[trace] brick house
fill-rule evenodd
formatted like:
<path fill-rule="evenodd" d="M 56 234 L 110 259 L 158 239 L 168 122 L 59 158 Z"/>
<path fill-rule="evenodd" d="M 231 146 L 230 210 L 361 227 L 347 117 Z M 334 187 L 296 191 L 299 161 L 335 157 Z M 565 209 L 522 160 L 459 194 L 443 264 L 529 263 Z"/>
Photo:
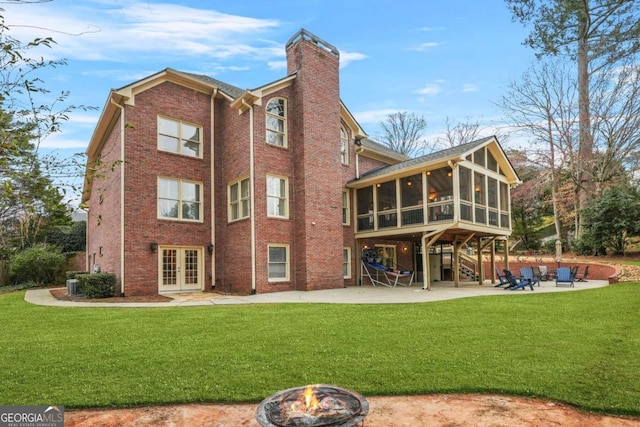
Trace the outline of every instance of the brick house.
<path fill-rule="evenodd" d="M 252 90 L 243 90 L 205 76 L 167 69 L 119 89 L 111 91 L 89 145 L 82 205 L 88 210 L 87 259 L 88 269 L 114 272 L 118 277 L 121 295 L 140 295 L 179 291 L 217 291 L 241 294 L 339 288 L 359 283 L 359 253 L 363 248 L 376 247 L 390 260 L 414 267 L 428 264 L 428 251 L 420 250 L 448 238 L 453 243 L 468 235 L 494 239 L 510 235 L 509 206 L 493 206 L 490 192 L 508 203 L 508 188 L 518 180 L 495 137 L 477 141 L 446 153 L 412 160 L 369 139 L 339 97 L 339 54 L 336 48 L 302 29 L 287 42 L 287 76 Z M 486 219 L 473 220 L 484 205 L 475 201 L 430 200 L 436 174 L 449 167 L 449 192 L 457 197 L 461 191 L 452 189 L 462 169 L 487 188 Z M 422 194 L 407 201 L 401 186 L 409 176 Z M 474 210 L 471 218 L 436 216 L 435 210 L 449 212 Z M 450 230 L 431 240 L 443 226 Z M 405 222 L 407 211 L 414 220 Z"/>

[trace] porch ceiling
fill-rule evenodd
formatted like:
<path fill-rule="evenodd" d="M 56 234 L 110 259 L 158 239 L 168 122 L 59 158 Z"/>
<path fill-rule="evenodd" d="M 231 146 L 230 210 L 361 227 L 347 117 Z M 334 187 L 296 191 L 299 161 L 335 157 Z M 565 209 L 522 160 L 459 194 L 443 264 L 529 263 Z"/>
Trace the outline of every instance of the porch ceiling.
<path fill-rule="evenodd" d="M 401 230 L 403 229 L 390 230 L 387 232 L 365 233 L 360 233 L 356 235 L 356 239 L 374 239 L 393 240 L 420 243 L 423 234 L 438 230 L 434 226 L 422 229 Z M 452 243 L 450 242 L 465 240 L 469 235 L 474 234 L 474 237 L 489 238 L 495 237 L 498 238 L 506 238 L 510 233 L 508 229 L 501 232 L 497 230 L 473 230 L 458 226 L 453 226 L 446 229 L 442 235 L 438 240 L 438 243 Z"/>

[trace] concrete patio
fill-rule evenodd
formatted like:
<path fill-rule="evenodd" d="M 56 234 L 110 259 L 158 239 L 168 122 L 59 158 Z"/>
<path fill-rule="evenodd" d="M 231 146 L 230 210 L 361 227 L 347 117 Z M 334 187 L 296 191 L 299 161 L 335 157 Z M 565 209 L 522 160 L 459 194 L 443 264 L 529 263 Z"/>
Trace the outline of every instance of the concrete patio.
<path fill-rule="evenodd" d="M 488 280 L 481 286 L 474 282 L 463 282 L 458 288 L 454 287 L 453 282 L 434 282 L 430 291 L 422 289 L 422 283 L 415 283 L 410 287 L 357 286 L 340 289 L 309 291 L 290 291 L 244 296 L 228 295 L 204 292 L 180 293 L 164 294 L 174 299 L 169 302 L 101 302 L 97 300 L 90 302 L 65 301 L 54 298 L 48 289 L 38 289 L 28 290 L 25 295 L 25 301 L 34 304 L 48 306 L 79 307 L 163 307 L 276 303 L 326 303 L 349 304 L 388 304 L 421 303 L 461 298 L 498 295 L 508 295 L 516 297 L 540 293 L 576 291 L 604 287 L 610 284 L 605 280 L 591 280 L 584 282 L 576 282 L 574 287 L 556 286 L 554 281 L 543 282 L 532 291 L 528 288 L 514 291 L 496 287 Z"/>

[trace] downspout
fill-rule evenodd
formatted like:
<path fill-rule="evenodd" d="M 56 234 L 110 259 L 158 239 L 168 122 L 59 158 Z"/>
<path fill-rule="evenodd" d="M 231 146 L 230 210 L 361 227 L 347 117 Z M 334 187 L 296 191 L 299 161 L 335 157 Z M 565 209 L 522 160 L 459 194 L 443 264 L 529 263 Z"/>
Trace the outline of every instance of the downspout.
<path fill-rule="evenodd" d="M 121 225 L 120 234 L 120 290 L 121 288 L 120 296 L 124 297 L 125 260 L 125 247 L 124 224 L 125 214 L 124 216 L 125 197 L 124 193 L 125 177 L 124 161 L 125 157 L 125 111 L 123 106 L 115 102 L 111 97 L 110 102 L 115 106 L 121 110 L 120 119 L 120 136 L 121 148 L 120 156 L 121 162 L 120 166 L 121 170 L 120 185 L 120 221 Z"/>
<path fill-rule="evenodd" d="M 255 176 L 254 131 L 254 112 L 253 105 L 248 104 L 243 98 L 241 103 L 249 109 L 249 123 L 250 171 L 251 194 L 250 197 L 251 223 L 251 295 L 256 294 L 256 226 L 255 203 Z"/>
<path fill-rule="evenodd" d="M 211 113 L 210 124 L 210 144 L 211 150 L 210 159 L 210 194 L 211 236 L 210 243 L 214 245 L 214 251 L 215 251 L 216 239 L 216 235 L 215 230 L 216 226 L 215 213 L 215 173 L 214 166 L 215 150 L 214 146 L 215 140 L 214 133 L 215 135 L 215 98 L 218 92 L 218 88 L 214 88 L 210 101 L 210 109 Z M 216 284 L 215 263 L 215 252 L 210 254 L 211 264 L 211 290 L 215 289 Z"/>
<path fill-rule="evenodd" d="M 364 151 L 364 149 L 360 147 L 355 150 L 355 165 L 356 179 L 358 179 L 360 178 L 359 167 L 359 154 Z"/>

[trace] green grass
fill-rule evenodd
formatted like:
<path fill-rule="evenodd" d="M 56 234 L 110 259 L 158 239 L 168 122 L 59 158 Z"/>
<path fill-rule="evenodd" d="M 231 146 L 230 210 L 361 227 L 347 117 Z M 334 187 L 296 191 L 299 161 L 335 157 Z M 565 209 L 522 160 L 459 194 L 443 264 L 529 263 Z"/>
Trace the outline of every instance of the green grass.
<path fill-rule="evenodd" d="M 610 287 L 575 292 L 481 297 L 422 304 L 382 305 L 282 304 L 161 308 L 71 308 L 35 306 L 23 302 L 24 291 L 0 295 L 0 367 L 0 404 L 29 405 L 61 404 L 69 408 L 123 406 L 195 402 L 256 402 L 281 389 L 313 383 L 330 383 L 353 389 L 367 396 L 379 395 L 476 392 L 542 397 L 566 402 L 587 410 L 617 414 L 640 415 L 640 285 L 620 284 Z"/>

